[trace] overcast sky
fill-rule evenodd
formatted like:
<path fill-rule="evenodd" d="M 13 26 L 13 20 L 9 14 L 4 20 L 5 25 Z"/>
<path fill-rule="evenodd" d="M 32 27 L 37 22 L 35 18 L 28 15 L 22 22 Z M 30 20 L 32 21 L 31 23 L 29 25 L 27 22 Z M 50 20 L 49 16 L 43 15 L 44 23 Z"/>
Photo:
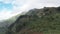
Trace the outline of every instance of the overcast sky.
<path fill-rule="evenodd" d="M 0 0 L 0 20 L 6 19 L 11 17 L 17 14 L 31 9 L 36 8 L 42 8 L 46 6 L 47 7 L 55 7 L 60 6 L 60 0 Z"/>

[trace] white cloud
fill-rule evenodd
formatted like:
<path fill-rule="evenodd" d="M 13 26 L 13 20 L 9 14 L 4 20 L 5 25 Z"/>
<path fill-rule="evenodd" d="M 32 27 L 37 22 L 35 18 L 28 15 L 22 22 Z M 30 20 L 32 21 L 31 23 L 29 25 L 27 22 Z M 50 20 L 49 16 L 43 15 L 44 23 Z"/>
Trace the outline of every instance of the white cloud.
<path fill-rule="evenodd" d="M 10 12 L 11 14 L 10 10 L 9 13 L 6 9 L 0 12 L 0 20 L 6 19 L 10 17 L 11 17 L 11 16 Z"/>
<path fill-rule="evenodd" d="M 59 0 L 58 1 L 56 0 L 16 0 L 15 3 L 17 5 L 18 5 L 20 6 L 15 8 L 19 8 L 16 10 L 22 10 L 20 9 L 24 10 L 22 9 L 28 10 L 34 8 L 41 8 L 45 6 L 51 7 L 54 6 L 52 7 L 56 6 L 55 7 L 60 5 L 60 4 Z M 22 6 L 21 7 L 21 5 L 22 5 Z"/>
<path fill-rule="evenodd" d="M 19 6 L 15 8 L 18 8 L 13 10 L 19 11 L 22 10 L 23 11 L 28 10 L 34 8 L 41 8 L 45 6 L 51 7 L 51 6 L 55 7 L 53 6 L 59 6 L 58 2 L 59 4 L 59 2 L 55 0 L 17 0 L 13 3 L 16 5 L 17 5 Z"/>
<path fill-rule="evenodd" d="M 3 1 L 5 3 L 11 3 L 13 6 L 13 10 L 11 12 L 7 10 L 4 9 L 4 11 L 0 12 L 0 18 L 3 19 L 8 18 L 12 16 L 12 14 L 15 15 L 24 11 L 27 11 L 34 8 L 41 8 L 47 6 L 47 7 L 51 7 L 54 6 L 52 7 L 60 6 L 60 0 L 0 0 L 1 1 Z M 5 11 L 6 11 L 6 12 L 5 13 Z M 2 15 L 2 16 L 1 17 L 1 15 Z"/>

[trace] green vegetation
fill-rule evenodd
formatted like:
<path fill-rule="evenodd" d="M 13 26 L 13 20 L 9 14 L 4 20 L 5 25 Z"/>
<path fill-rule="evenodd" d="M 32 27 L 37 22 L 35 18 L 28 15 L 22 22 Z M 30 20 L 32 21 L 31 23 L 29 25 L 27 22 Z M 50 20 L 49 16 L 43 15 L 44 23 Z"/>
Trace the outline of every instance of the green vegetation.
<path fill-rule="evenodd" d="M 12 34 L 14 33 L 14 34 L 25 34 L 25 33 L 28 34 L 30 32 L 32 34 L 31 32 L 42 32 L 42 34 L 60 34 L 60 12 L 59 12 L 60 10 L 59 9 L 60 9 L 60 7 L 45 7 L 41 9 L 33 9 L 26 13 L 25 15 L 22 15 L 13 23 L 13 25 L 10 25 L 9 30 L 7 31 L 8 33 L 7 34 L 9 34 L 9 32 Z M 10 30 L 10 31 L 9 31 Z"/>
<path fill-rule="evenodd" d="M 6 20 L 2 20 L 2 22 L 0 22 L 0 34 L 5 34 L 5 33 L 8 29 L 9 25 L 10 25 L 16 21 L 16 19 L 21 15 L 19 14 L 17 15 L 12 17 Z"/>

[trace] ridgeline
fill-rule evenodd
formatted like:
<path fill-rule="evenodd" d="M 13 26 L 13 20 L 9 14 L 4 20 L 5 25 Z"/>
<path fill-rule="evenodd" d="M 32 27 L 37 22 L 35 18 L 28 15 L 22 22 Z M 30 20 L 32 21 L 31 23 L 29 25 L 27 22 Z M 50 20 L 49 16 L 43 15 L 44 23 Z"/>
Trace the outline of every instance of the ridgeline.
<path fill-rule="evenodd" d="M 45 8 L 37 9 L 32 9 L 30 10 L 24 15 L 19 16 L 15 22 L 9 26 L 7 32 L 6 30 L 6 34 L 60 34 L 60 7 L 43 7 Z"/>

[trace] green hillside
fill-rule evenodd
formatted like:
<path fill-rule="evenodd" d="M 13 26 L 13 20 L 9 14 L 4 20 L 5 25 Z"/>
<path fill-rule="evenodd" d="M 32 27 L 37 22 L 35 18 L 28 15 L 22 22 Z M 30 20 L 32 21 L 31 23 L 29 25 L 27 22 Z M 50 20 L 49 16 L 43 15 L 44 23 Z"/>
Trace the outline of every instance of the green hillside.
<path fill-rule="evenodd" d="M 28 11 L 30 12 L 28 12 L 24 15 L 19 16 L 17 20 L 12 24 L 8 27 L 8 31 L 5 33 L 7 34 L 11 33 L 9 34 L 60 34 L 60 7 L 45 7 L 41 9 L 33 9 Z"/>
<path fill-rule="evenodd" d="M 16 21 L 16 19 L 21 15 L 19 14 L 16 15 L 8 19 L 4 20 L 3 19 L 1 23 L 0 21 L 0 34 L 5 34 L 5 32 L 9 29 L 7 29 L 10 25 Z"/>

